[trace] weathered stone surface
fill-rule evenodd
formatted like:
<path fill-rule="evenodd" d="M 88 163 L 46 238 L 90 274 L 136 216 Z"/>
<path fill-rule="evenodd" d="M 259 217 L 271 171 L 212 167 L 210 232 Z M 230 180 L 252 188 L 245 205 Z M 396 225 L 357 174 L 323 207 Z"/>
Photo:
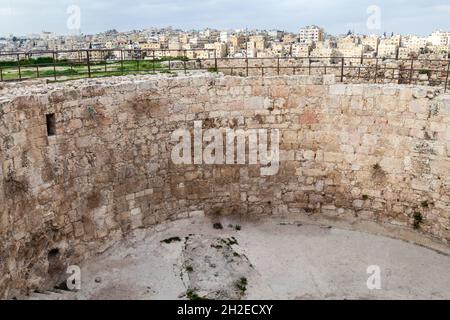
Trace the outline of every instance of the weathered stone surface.
<path fill-rule="evenodd" d="M 67 264 L 74 264 L 107 247 L 132 230 L 157 224 L 165 220 L 181 219 L 202 214 L 322 214 L 338 219 L 368 219 L 412 227 L 416 211 L 424 217 L 420 230 L 444 241 L 450 241 L 450 179 L 448 158 L 450 147 L 448 131 L 450 120 L 449 96 L 427 97 L 428 88 L 399 86 L 335 84 L 331 78 L 296 76 L 253 77 L 223 77 L 209 74 L 183 77 L 133 76 L 11 87 L 2 90 L 0 123 L 0 296 L 5 297 L 36 288 L 47 280 L 36 269 L 48 270 L 48 254 L 54 249 L 59 249 L 59 258 Z M 264 128 L 280 130 L 280 167 L 276 176 L 260 176 L 260 165 L 175 165 L 170 158 L 173 143 L 170 138 L 173 131 L 180 128 L 192 129 L 194 120 L 203 120 L 203 129 L 212 128 L 235 129 Z M 46 116 L 54 112 L 56 119 L 56 136 L 47 137 Z"/>

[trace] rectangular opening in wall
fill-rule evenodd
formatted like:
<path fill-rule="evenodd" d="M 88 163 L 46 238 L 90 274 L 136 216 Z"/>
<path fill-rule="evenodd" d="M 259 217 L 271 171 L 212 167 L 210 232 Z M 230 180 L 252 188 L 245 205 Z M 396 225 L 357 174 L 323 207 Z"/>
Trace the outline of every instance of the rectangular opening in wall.
<path fill-rule="evenodd" d="M 47 114 L 46 116 L 47 134 L 49 136 L 54 136 L 56 133 L 56 125 L 55 114 L 51 113 L 53 114 Z"/>

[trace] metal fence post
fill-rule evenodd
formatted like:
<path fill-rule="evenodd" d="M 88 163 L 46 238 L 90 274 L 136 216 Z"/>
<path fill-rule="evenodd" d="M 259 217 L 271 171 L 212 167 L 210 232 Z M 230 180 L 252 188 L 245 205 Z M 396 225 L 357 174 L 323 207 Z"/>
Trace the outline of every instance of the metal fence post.
<path fill-rule="evenodd" d="M 187 54 L 186 50 L 184 50 L 184 57 L 183 61 L 184 73 L 186 76 L 187 72 L 187 68 L 186 64 Z"/>
<path fill-rule="evenodd" d="M 280 59 L 281 58 L 277 57 L 277 75 L 280 75 Z"/>
<path fill-rule="evenodd" d="M 311 75 L 311 59 L 312 58 L 308 57 L 308 75 Z"/>
<path fill-rule="evenodd" d="M 152 68 L 154 74 L 155 72 L 155 50 L 153 50 L 152 53 Z"/>
<path fill-rule="evenodd" d="M 248 78 L 249 74 L 249 70 L 248 57 L 246 59 L 246 75 Z"/>
<path fill-rule="evenodd" d="M 447 70 L 446 77 L 444 92 L 445 94 L 447 91 L 449 78 L 450 68 L 450 60 L 448 60 Z"/>
<path fill-rule="evenodd" d="M 18 66 L 19 80 L 23 79 L 22 78 L 21 75 L 21 69 L 20 60 L 20 56 L 21 55 L 17 54 L 17 62 Z"/>
<path fill-rule="evenodd" d="M 341 82 L 343 82 L 344 78 L 344 57 L 342 57 L 341 62 Z"/>
<path fill-rule="evenodd" d="M 374 79 L 375 83 L 377 83 L 377 79 L 378 67 L 378 56 L 376 59 L 375 72 Z"/>
<path fill-rule="evenodd" d="M 214 54 L 215 68 L 216 73 L 218 70 L 218 66 L 217 59 L 216 50 L 214 50 Z"/>
<path fill-rule="evenodd" d="M 410 72 L 409 80 L 409 84 L 411 84 L 413 75 L 413 68 L 414 64 L 414 60 L 412 57 L 411 61 Z"/>
<path fill-rule="evenodd" d="M 121 49 L 120 52 L 120 56 L 121 70 L 122 76 L 124 73 L 124 66 L 123 61 L 124 63 L 123 59 L 124 61 L 123 49 Z"/>
<path fill-rule="evenodd" d="M 53 66 L 54 78 L 55 82 L 57 78 L 56 73 L 56 55 L 54 50 L 53 52 Z"/>
<path fill-rule="evenodd" d="M 88 75 L 89 78 L 91 78 L 91 74 L 90 61 L 90 54 L 89 50 L 86 50 L 87 58 Z"/>

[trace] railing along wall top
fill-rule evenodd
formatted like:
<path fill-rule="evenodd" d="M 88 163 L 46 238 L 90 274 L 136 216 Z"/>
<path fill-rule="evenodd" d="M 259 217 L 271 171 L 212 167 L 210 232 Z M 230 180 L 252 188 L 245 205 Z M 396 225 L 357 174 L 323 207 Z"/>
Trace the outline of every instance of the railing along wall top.
<path fill-rule="evenodd" d="M 255 74 L 261 75 L 276 74 L 335 74 L 337 79 L 342 82 L 362 82 L 412 84 L 425 84 L 435 86 L 442 86 L 445 93 L 449 87 L 450 59 L 401 58 L 393 59 L 360 56 L 348 57 L 333 56 L 321 57 L 316 56 L 300 57 L 285 56 L 273 57 L 221 57 L 215 49 L 198 48 L 188 49 L 158 49 L 112 48 L 90 49 L 54 50 L 48 50 L 13 52 L 0 52 L 0 81 L 19 81 L 36 78 L 49 78 L 65 80 L 77 78 L 118 75 L 133 73 L 169 73 L 179 71 L 185 72 L 199 70 L 207 70 L 213 72 L 219 71 L 233 75 L 249 76 Z"/>

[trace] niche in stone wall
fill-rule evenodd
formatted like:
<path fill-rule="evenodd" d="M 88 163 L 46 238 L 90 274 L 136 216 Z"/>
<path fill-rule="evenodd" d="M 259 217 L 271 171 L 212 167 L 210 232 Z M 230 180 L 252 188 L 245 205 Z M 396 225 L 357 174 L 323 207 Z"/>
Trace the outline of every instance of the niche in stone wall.
<path fill-rule="evenodd" d="M 47 135 L 49 136 L 53 136 L 56 135 L 56 121 L 55 114 L 51 113 L 53 114 L 47 114 L 46 117 Z"/>

